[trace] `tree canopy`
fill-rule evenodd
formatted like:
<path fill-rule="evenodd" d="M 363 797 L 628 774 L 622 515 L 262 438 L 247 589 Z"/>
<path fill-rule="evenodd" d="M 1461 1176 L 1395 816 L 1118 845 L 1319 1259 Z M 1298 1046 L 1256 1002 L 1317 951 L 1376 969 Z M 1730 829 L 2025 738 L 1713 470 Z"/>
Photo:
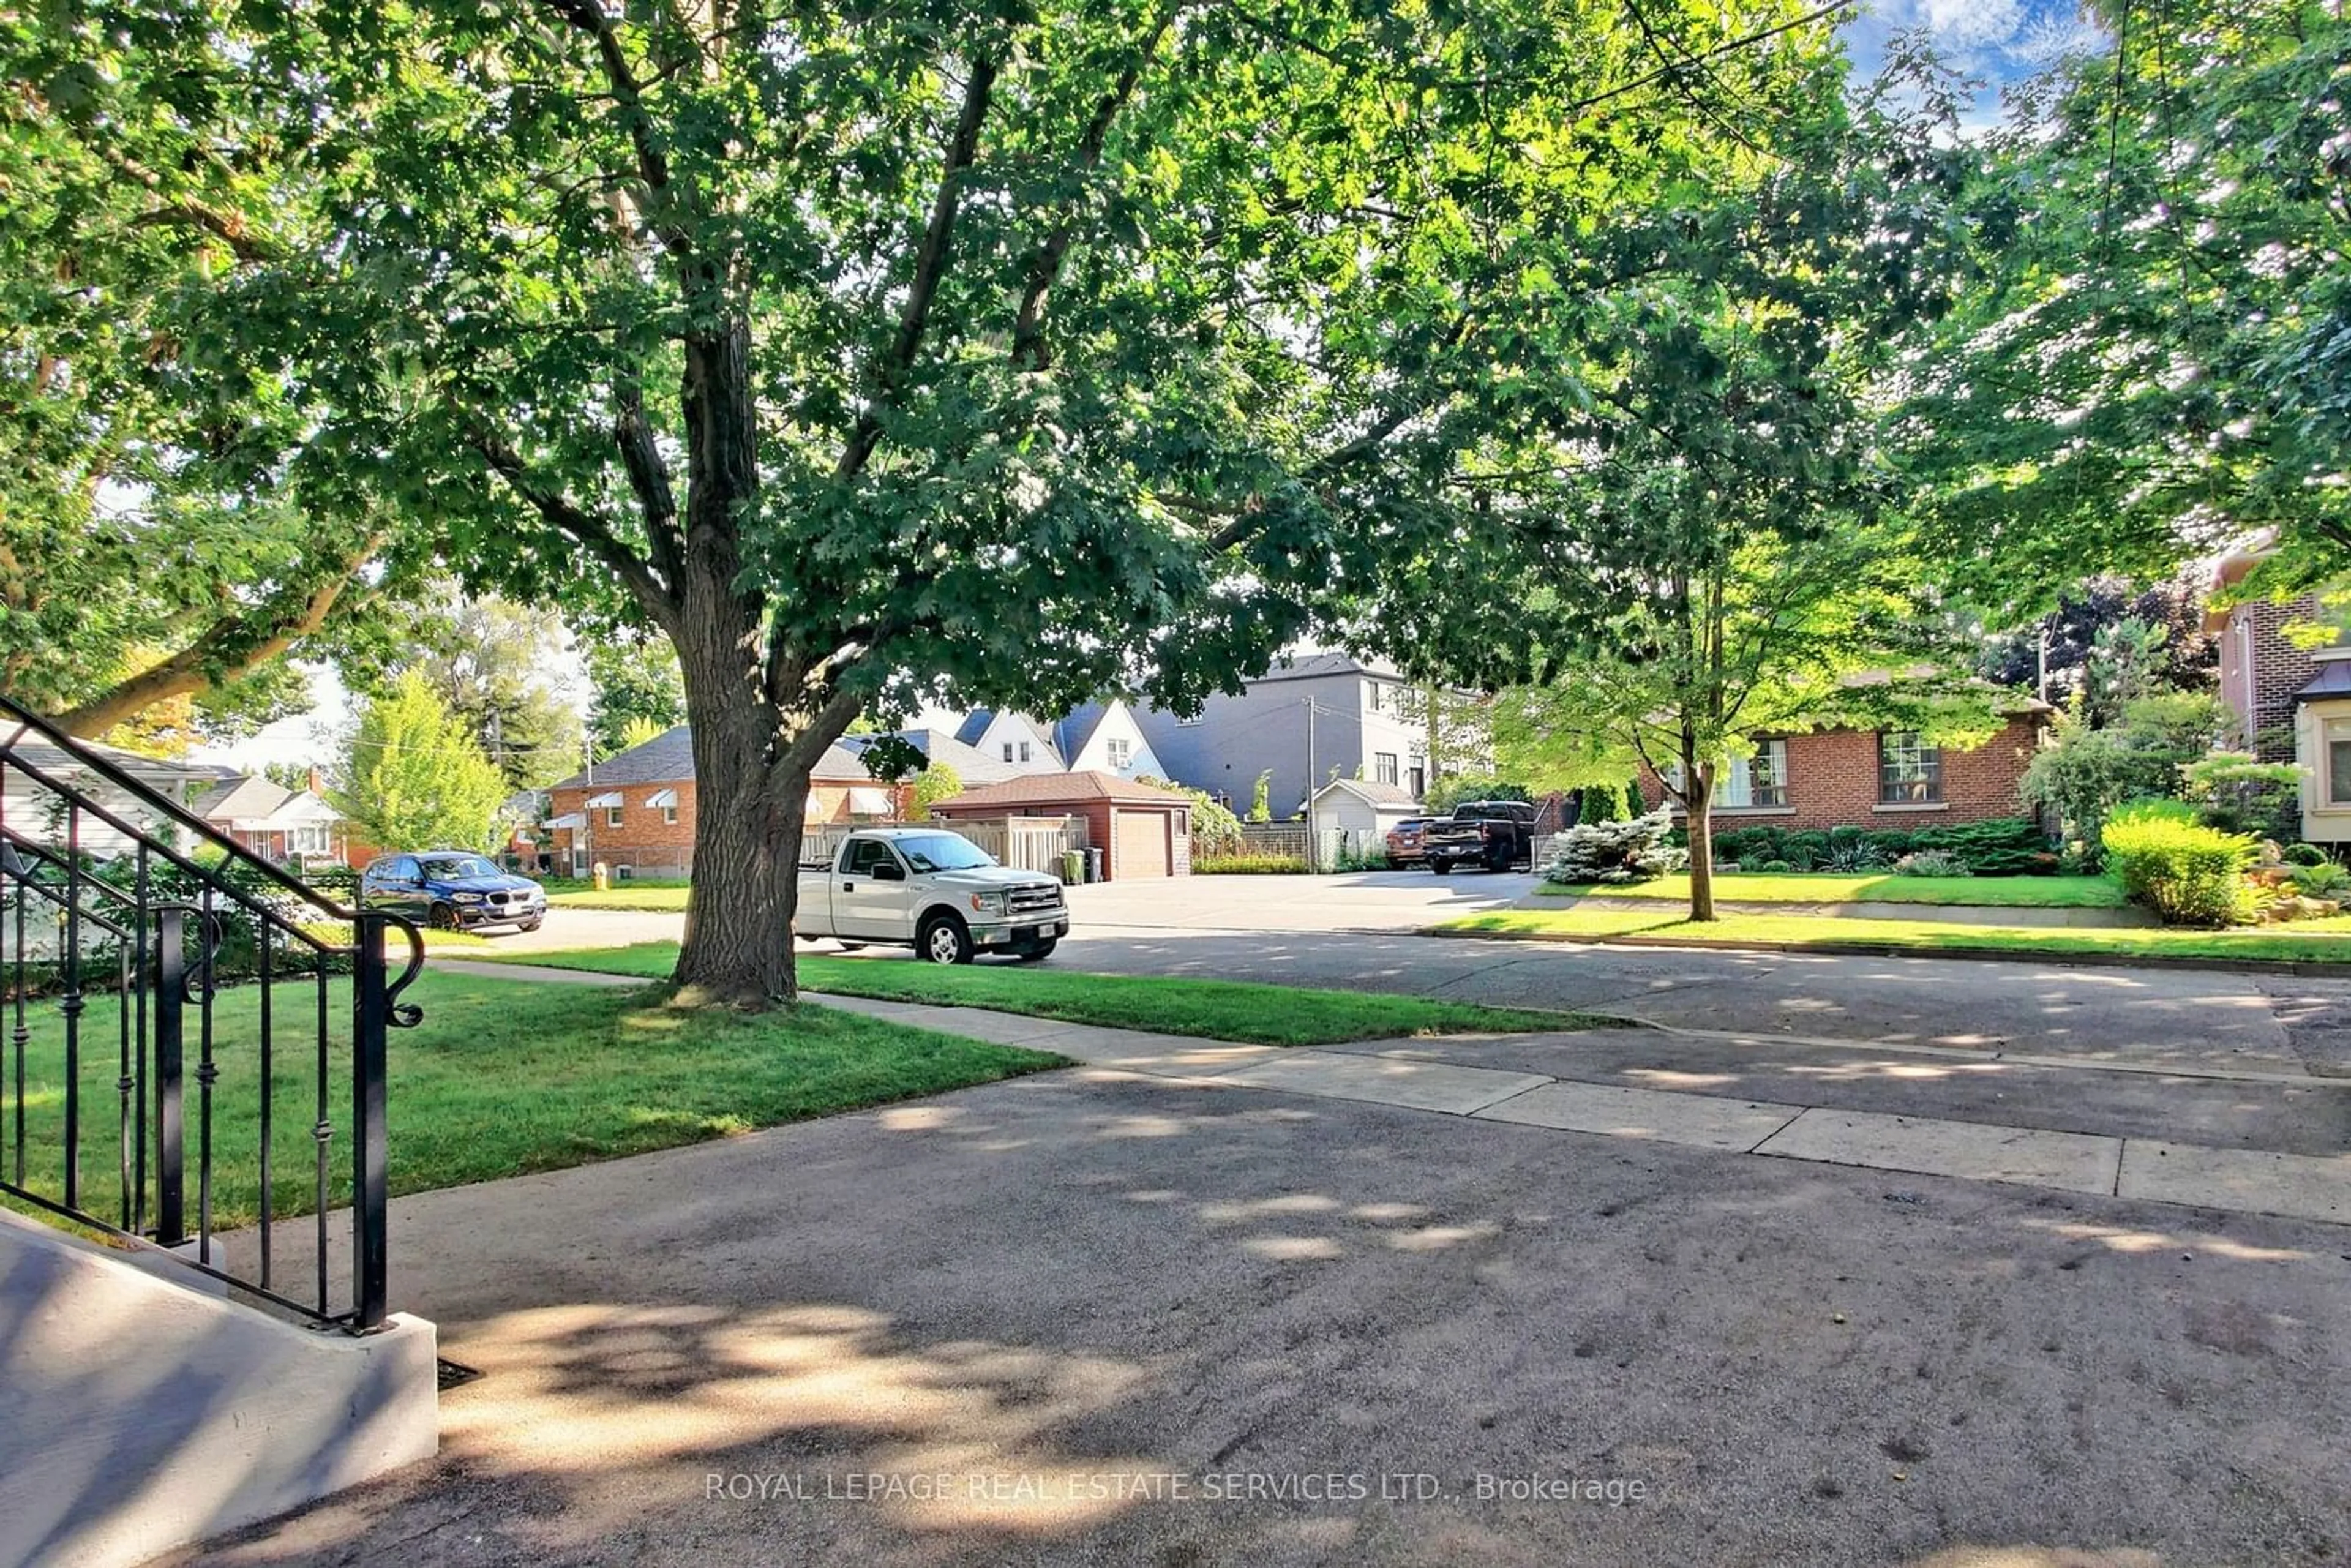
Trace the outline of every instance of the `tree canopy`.
<path fill-rule="evenodd" d="M 2351 246 L 2351 142 L 2342 110 L 2351 32 L 2340 8 L 2296 0 L 2246 5 L 2174 0 L 2158 16 L 2102 4 L 2112 50 L 2074 60 L 2021 94 L 2011 123 L 1982 144 L 1968 208 L 1978 278 L 1942 333 L 1912 358 L 1898 437 L 1908 471 L 1929 495 L 1951 582 L 1986 603 L 1995 625 L 2028 620 L 2087 570 L 2163 579 L 2187 560 L 2266 530 L 2280 552 L 2249 592 L 2322 582 L 2351 564 L 2351 275 L 2341 259 Z"/>
<path fill-rule="evenodd" d="M 1405 10 L 1311 0 L 1211 6 L 1157 0 L 961 7 L 883 0 L 846 26 L 830 6 L 602 7 L 592 0 L 251 7 L 134 0 L 75 17 L 29 68 L 56 133 L 95 167 L 133 110 L 144 169 L 168 170 L 169 230 L 200 237 L 217 281 L 189 309 L 220 384 L 285 405 L 255 443 L 312 513 L 365 531 L 381 514 L 422 520 L 473 585 L 660 630 L 678 646 L 701 792 L 696 881 L 677 979 L 738 1000 L 790 993 L 788 923 L 807 770 L 855 715 L 931 701 L 1053 707 L 1129 682 L 1179 706 L 1238 681 L 1310 624 L 1320 600 L 1386 558 L 1383 537 L 1441 533 L 1468 500 L 1455 477 L 1466 413 L 1503 403 L 1555 348 L 1549 302 L 1662 260 L 1607 227 L 1614 207 L 1664 198 L 1740 135 L 1725 107 L 1770 121 L 1797 113 L 1834 78 L 1778 62 L 1822 57 L 1823 14 L 1676 2 L 1617 14 L 1548 0 Z"/>
<path fill-rule="evenodd" d="M 314 387 L 249 361 L 218 327 L 224 317 L 267 310 L 266 264 L 298 236 L 279 232 L 280 212 L 302 213 L 298 172 L 238 76 L 253 68 L 204 6 L 155 5 L 17 9 L 0 18 L 0 58 L 14 87 L 0 103 L 0 681 L 77 734 L 99 736 L 161 702 L 194 699 L 194 723 L 209 733 L 240 734 L 307 703 L 308 684 L 285 663 L 290 653 L 316 655 L 400 581 L 397 518 L 350 481 L 347 464 L 308 460 L 320 415 Z"/>
<path fill-rule="evenodd" d="M 1708 917 L 1708 807 L 1719 769 L 1749 751 L 1749 736 L 1847 722 L 1861 712 L 1927 711 L 1951 683 L 1953 655 L 1972 654 L 1960 622 L 1936 604 L 1933 573 L 1876 447 L 1873 390 L 1901 336 L 1944 308 L 1963 158 L 1947 145 L 1948 103 L 1896 114 L 1878 97 L 1846 113 L 1835 58 L 1816 52 L 1782 62 L 1792 106 L 1769 147 L 1688 156 L 1667 197 L 1616 212 L 1606 246 L 1532 229 L 1556 257 L 1540 350 L 1518 365 L 1510 399 L 1475 412 L 1477 443 L 1458 483 L 1471 499 L 1464 524 L 1412 545 L 1383 581 L 1381 635 L 1418 669 L 1502 690 L 1492 713 L 1497 762 L 1545 789 L 1619 780 L 1645 762 L 1690 814 L 1695 915 Z"/>

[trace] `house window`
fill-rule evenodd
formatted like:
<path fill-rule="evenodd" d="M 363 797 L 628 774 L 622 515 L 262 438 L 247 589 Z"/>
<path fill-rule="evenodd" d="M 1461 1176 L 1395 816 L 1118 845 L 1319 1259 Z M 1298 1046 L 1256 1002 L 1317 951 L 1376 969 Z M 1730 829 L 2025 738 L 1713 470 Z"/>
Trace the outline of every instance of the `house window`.
<path fill-rule="evenodd" d="M 1735 759 L 1724 767 L 1716 781 L 1713 804 L 1729 809 L 1784 807 L 1787 803 L 1787 756 L 1785 739 L 1758 740 L 1753 755 Z"/>
<path fill-rule="evenodd" d="M 1387 706 L 1387 694 L 1384 685 L 1377 681 L 1366 682 L 1368 706 L 1371 711 L 1377 712 L 1384 711 Z"/>
<path fill-rule="evenodd" d="M 1031 761 L 1031 746 L 1029 742 L 1024 741 L 1019 743 L 1019 760 L 1024 763 Z"/>
<path fill-rule="evenodd" d="M 679 819 L 679 809 L 674 805 L 662 808 L 662 820 L 665 825 L 675 825 Z"/>
<path fill-rule="evenodd" d="M 1380 752 L 1374 754 L 1374 781 L 1393 786 L 1398 782 L 1399 770 L 1397 754 Z"/>
<path fill-rule="evenodd" d="M 604 814 L 604 821 L 607 827 L 621 827 L 623 821 L 623 808 L 617 806 L 606 808 Z"/>
<path fill-rule="evenodd" d="M 1113 769 L 1123 769 L 1129 766 L 1132 757 L 1131 740 L 1124 738 L 1111 738 L 1106 743 L 1106 751 L 1109 763 Z"/>
<path fill-rule="evenodd" d="M 2328 764 L 2328 805 L 2351 807 L 2351 739 L 2330 739 L 2327 746 Z"/>
<path fill-rule="evenodd" d="M 1879 797 L 1881 803 L 1896 804 L 1940 802 L 1944 797 L 1939 747 L 1923 741 L 1917 732 L 1888 732 L 1879 735 Z"/>
<path fill-rule="evenodd" d="M 1007 764 L 1014 761 L 1015 748 L 1013 743 L 1008 741 L 1002 744 L 1002 758 Z"/>
<path fill-rule="evenodd" d="M 1416 800 L 1426 792 L 1426 767 L 1424 758 L 1415 756 L 1410 758 L 1406 770 L 1405 786 Z"/>
<path fill-rule="evenodd" d="M 1757 740 L 1754 754 L 1725 764 L 1719 771 L 1712 795 L 1714 807 L 1730 809 L 1776 808 L 1787 805 L 1788 766 L 1785 739 Z M 1677 792 L 1682 788 L 1680 765 L 1673 764 L 1665 768 L 1663 778 Z"/>

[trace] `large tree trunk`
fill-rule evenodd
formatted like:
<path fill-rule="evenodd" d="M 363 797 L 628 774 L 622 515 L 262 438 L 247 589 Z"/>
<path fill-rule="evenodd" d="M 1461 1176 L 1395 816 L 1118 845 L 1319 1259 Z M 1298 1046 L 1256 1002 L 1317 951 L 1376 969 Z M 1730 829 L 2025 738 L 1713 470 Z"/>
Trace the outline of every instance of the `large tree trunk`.
<path fill-rule="evenodd" d="M 758 595 L 741 591 L 736 517 L 756 501 L 758 484 L 755 417 L 747 362 L 747 333 L 739 324 L 711 337 L 688 340 L 683 392 L 688 450 L 688 493 L 676 586 L 680 612 L 674 630 L 691 727 L 695 781 L 695 845 L 684 940 L 674 977 L 680 999 L 755 1009 L 797 997 L 791 932 L 807 790 L 816 756 L 805 754 L 768 692 L 766 606 Z"/>
<path fill-rule="evenodd" d="M 673 977 L 680 999 L 754 1009 L 797 996 L 791 933 L 810 768 L 776 768 L 772 754 L 778 742 L 776 712 L 742 676 L 717 679 L 712 664 L 734 638 L 708 622 L 690 622 L 683 641 L 696 644 L 696 656 L 684 661 L 695 779 L 694 862 L 683 944 Z"/>

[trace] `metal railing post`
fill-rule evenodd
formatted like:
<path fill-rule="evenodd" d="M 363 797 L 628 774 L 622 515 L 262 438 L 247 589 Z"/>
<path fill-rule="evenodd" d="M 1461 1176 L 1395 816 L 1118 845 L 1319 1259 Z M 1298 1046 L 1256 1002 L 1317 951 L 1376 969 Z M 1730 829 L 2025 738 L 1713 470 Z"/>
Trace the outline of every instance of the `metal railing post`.
<path fill-rule="evenodd" d="M 183 1010 L 187 980 L 183 946 L 184 911 L 166 906 L 156 912 L 155 990 L 152 1017 L 157 1145 L 157 1241 L 167 1247 L 185 1241 L 183 1095 Z"/>
<path fill-rule="evenodd" d="M 354 1327 L 363 1331 L 380 1326 L 386 1313 L 388 1259 L 387 1217 L 388 1193 L 386 1103 L 387 1040 L 392 1007 L 384 949 L 386 916 L 363 908 L 357 914 L 354 963 L 353 1108 Z"/>

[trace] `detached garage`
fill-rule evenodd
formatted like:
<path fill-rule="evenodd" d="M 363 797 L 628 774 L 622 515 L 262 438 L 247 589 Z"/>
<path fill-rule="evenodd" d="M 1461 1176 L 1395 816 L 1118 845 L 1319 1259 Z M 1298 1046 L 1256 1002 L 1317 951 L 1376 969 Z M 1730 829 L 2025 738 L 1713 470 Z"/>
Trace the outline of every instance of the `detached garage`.
<path fill-rule="evenodd" d="M 967 821 L 1031 817 L 1075 817 L 1086 822 L 1088 844 L 1103 850 L 1105 880 L 1133 880 L 1189 874 L 1190 797 L 1095 769 L 1082 772 L 1026 775 L 966 792 L 934 806 L 935 816 Z"/>

